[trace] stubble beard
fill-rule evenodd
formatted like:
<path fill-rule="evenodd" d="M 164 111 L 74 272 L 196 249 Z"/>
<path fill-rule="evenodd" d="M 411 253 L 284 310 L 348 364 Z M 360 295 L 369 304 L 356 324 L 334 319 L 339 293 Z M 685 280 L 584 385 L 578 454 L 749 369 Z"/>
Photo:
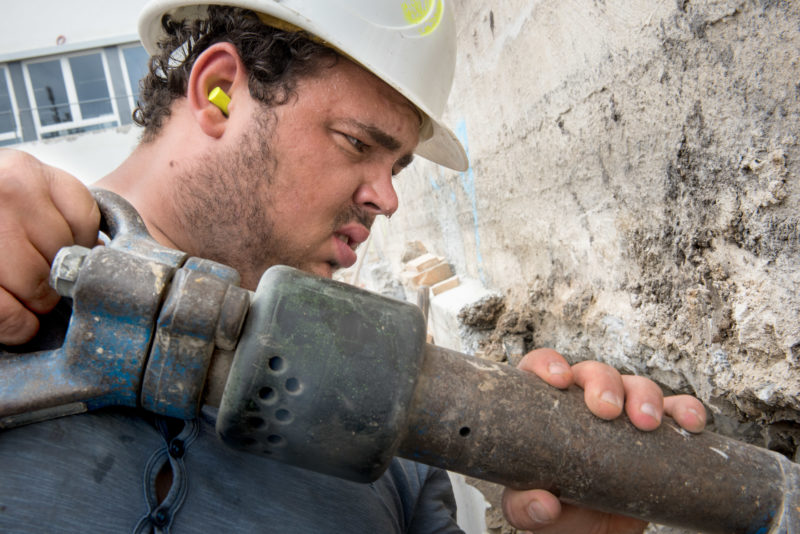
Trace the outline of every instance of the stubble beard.
<path fill-rule="evenodd" d="M 191 245 L 186 252 L 192 255 L 213 260 L 234 267 L 242 276 L 242 287 L 254 289 L 264 271 L 272 265 L 286 265 L 307 271 L 313 270 L 307 258 L 309 251 L 296 249 L 289 241 L 287 236 L 277 235 L 270 187 L 278 162 L 269 149 L 272 135 L 271 113 L 263 117 L 253 119 L 254 127 L 243 136 L 238 149 L 216 157 L 210 155 L 202 159 L 177 181 L 176 210 L 178 221 Z M 369 229 L 375 218 L 358 205 L 350 204 L 343 207 L 331 223 L 331 232 L 350 221 L 358 221 Z"/>
<path fill-rule="evenodd" d="M 272 206 L 269 187 L 276 163 L 268 148 L 272 131 L 266 118 L 254 119 L 255 128 L 243 135 L 238 150 L 227 152 L 220 156 L 208 156 L 203 158 L 188 172 L 178 180 L 176 212 L 179 222 L 193 247 L 188 253 L 229 265 L 241 273 L 243 287 L 254 289 L 263 270 L 281 261 L 273 256 L 287 245 L 274 232 L 274 222 L 270 214 Z"/>

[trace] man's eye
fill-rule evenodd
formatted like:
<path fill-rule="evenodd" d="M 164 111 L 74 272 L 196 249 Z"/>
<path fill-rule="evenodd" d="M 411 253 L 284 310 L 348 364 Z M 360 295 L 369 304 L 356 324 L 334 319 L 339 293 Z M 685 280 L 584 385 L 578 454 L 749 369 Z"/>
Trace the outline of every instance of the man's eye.
<path fill-rule="evenodd" d="M 359 152 L 362 152 L 369 146 L 358 139 L 350 135 L 344 134 L 348 142 Z"/>

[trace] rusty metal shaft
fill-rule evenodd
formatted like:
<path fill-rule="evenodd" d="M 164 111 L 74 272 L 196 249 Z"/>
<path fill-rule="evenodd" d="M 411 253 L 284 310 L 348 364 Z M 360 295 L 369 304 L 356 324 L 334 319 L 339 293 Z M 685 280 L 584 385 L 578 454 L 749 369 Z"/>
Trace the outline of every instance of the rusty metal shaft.
<path fill-rule="evenodd" d="M 686 527 L 705 532 L 734 533 L 796 532 L 798 466 L 775 453 L 709 432 L 689 434 L 667 417 L 656 432 L 640 432 L 624 417 L 609 422 L 590 414 L 578 389 L 560 391 L 517 369 L 427 345 L 399 455 L 417 461 L 519 489 L 542 488 L 554 492 L 565 501 L 669 525 Z"/>

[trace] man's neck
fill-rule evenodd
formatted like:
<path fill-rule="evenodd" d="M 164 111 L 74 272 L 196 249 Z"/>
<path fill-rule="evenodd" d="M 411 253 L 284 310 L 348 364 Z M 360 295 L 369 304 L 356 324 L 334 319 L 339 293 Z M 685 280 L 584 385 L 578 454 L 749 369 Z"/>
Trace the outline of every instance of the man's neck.
<path fill-rule="evenodd" d="M 180 239 L 169 221 L 175 218 L 173 214 L 175 200 L 170 191 L 175 163 L 169 160 L 163 160 L 162 148 L 167 144 L 156 141 L 148 143 L 141 143 L 121 165 L 93 185 L 119 194 L 133 205 L 142 217 L 151 236 L 159 243 L 174 248 L 180 248 Z"/>

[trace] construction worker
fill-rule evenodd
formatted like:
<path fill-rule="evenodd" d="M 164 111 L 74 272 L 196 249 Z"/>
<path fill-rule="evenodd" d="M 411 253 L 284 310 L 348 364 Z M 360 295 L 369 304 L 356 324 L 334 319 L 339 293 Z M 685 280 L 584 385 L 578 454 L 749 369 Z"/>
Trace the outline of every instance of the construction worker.
<path fill-rule="evenodd" d="M 147 5 L 139 21 L 142 40 L 153 59 L 134 118 L 145 127 L 141 143 L 121 165 L 95 185 L 121 194 L 138 209 L 155 240 L 188 253 L 230 264 L 242 274 L 242 285 L 253 290 L 263 270 L 283 263 L 324 276 L 355 263 L 357 245 L 365 240 L 375 217 L 392 215 L 399 205 L 392 181 L 416 154 L 461 171 L 468 165 L 463 148 L 440 119 L 449 92 L 455 60 L 455 33 L 450 2 L 241 0 L 209 8 L 183 0 L 156 0 Z M 67 417 L 5 431 L 0 440 L 0 531 L 5 532 L 427 532 L 456 532 L 453 495 L 445 472 L 398 458 L 375 484 L 357 484 L 226 449 L 213 433 L 213 410 L 190 422 L 169 420 L 132 410 L 114 409 Z M 0 166 L 0 343 L 19 344 L 35 336 L 39 315 L 53 309 L 59 298 L 47 285 L 48 267 L 59 247 L 74 244 L 95 245 L 100 213 L 88 190 L 72 177 L 19 152 L 1 151 Z M 639 429 L 653 430 L 666 412 L 689 431 L 702 431 L 706 414 L 698 400 L 684 396 L 664 399 L 658 387 L 646 378 L 623 376 L 604 364 L 586 361 L 571 367 L 555 350 L 536 350 L 520 364 L 555 387 L 582 386 L 590 410 L 601 418 L 615 418 L 624 410 Z M 642 532 L 644 522 L 568 506 L 546 491 L 506 491 L 503 511 L 515 527 L 541 532 Z"/>

